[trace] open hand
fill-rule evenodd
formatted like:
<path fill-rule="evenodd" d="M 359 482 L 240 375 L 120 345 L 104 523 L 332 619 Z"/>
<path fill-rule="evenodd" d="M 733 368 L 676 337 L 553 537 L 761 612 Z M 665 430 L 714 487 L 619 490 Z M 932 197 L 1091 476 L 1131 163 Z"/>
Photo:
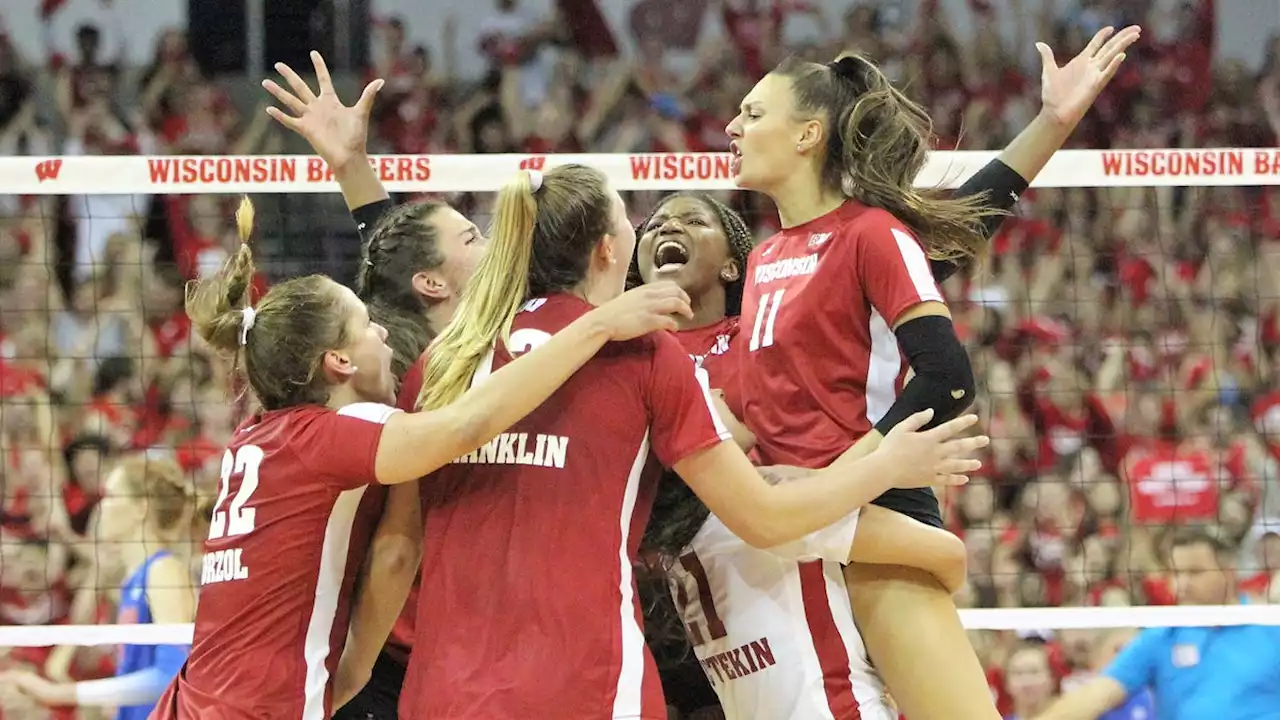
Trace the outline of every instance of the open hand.
<path fill-rule="evenodd" d="M 973 457 L 976 452 L 989 444 L 990 438 L 984 435 L 961 437 L 956 436 L 978 423 L 978 417 L 970 413 L 926 431 L 919 430 L 933 418 L 933 410 L 927 410 L 911 416 L 893 428 L 882 441 L 875 453 L 890 453 L 894 461 L 892 466 L 899 476 L 894 479 L 893 487 L 906 489 L 939 485 L 944 486 L 962 485 L 968 482 L 967 474 L 980 468 L 982 463 Z"/>
<path fill-rule="evenodd" d="M 1059 122 L 1073 127 L 1080 121 L 1102 91 L 1116 74 L 1126 58 L 1125 50 L 1140 38 L 1141 30 L 1138 26 L 1128 26 L 1116 34 L 1113 27 L 1106 27 L 1097 32 L 1084 50 L 1062 67 L 1058 67 L 1052 50 L 1045 43 L 1037 43 L 1036 48 L 1043 62 L 1041 95 L 1043 110 Z"/>
<path fill-rule="evenodd" d="M 377 94 L 384 84 L 383 79 L 376 79 L 366 86 L 357 102 L 351 106 L 345 106 L 337 96 L 327 67 L 320 53 L 312 51 L 310 55 L 316 75 L 319 92 L 318 96 L 295 71 L 283 62 L 274 66 L 293 91 L 286 90 L 270 79 L 264 80 L 261 85 L 294 115 L 288 114 L 276 107 L 267 107 L 266 112 L 275 120 L 305 138 L 315 151 L 335 172 L 354 160 L 363 162 L 367 153 L 366 146 L 370 114 Z"/>
<path fill-rule="evenodd" d="M 647 284 L 629 291 L 592 311 L 612 341 L 622 341 L 642 336 L 654 331 L 678 329 L 676 315 L 692 318 L 692 312 L 688 295 L 675 282 L 664 281 Z"/>

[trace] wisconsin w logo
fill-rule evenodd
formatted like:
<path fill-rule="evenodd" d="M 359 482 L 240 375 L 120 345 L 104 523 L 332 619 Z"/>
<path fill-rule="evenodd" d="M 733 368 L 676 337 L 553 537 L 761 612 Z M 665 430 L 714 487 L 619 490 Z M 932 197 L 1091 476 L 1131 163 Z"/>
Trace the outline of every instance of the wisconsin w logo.
<path fill-rule="evenodd" d="M 62 164 L 62 159 L 51 159 L 40 162 L 35 168 L 35 172 L 38 182 L 53 181 L 57 181 Z"/>

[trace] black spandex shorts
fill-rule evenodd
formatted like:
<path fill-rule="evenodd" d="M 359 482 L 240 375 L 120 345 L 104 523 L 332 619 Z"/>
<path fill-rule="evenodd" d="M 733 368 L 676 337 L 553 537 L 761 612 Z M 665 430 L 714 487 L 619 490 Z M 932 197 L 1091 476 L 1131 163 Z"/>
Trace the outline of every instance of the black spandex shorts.
<path fill-rule="evenodd" d="M 897 489 L 888 491 L 874 500 L 872 504 L 898 512 L 918 521 L 937 528 L 944 528 L 939 503 L 932 489 L 928 488 L 907 490 Z"/>
<path fill-rule="evenodd" d="M 406 669 L 401 663 L 390 657 L 384 652 L 377 659 L 368 684 L 349 702 L 334 713 L 333 720 L 397 720 L 397 707 Z"/>

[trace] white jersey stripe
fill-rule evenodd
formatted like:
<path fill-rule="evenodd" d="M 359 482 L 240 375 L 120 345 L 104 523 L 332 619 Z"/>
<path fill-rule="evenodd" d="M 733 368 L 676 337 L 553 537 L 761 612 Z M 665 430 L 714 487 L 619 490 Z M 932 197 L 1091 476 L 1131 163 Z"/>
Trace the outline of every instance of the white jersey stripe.
<path fill-rule="evenodd" d="M 645 657 L 645 640 L 643 630 L 636 618 L 632 563 L 628 551 L 629 537 L 634 518 L 635 507 L 643 473 L 650 454 L 649 435 L 647 431 L 641 441 L 628 476 L 620 517 L 620 542 L 618 550 L 620 581 L 621 663 L 612 715 L 615 720 L 642 718 Z"/>
<path fill-rule="evenodd" d="M 928 259 L 923 249 L 914 237 L 904 231 L 893 227 L 892 232 L 915 290 L 921 302 L 930 301 L 942 302 L 943 298 L 930 268 Z"/>
<path fill-rule="evenodd" d="M 732 439 L 731 433 L 719 414 L 713 399 L 709 385 L 709 374 L 704 368 L 695 366 L 695 376 L 701 389 L 703 399 L 712 418 L 715 431 L 722 440 Z"/>
<path fill-rule="evenodd" d="M 897 385 L 903 362 L 900 349 L 897 340 L 888 324 L 878 311 L 872 309 L 869 326 L 871 344 L 865 386 L 866 416 L 872 427 L 885 415 L 896 400 L 898 393 Z"/>
<path fill-rule="evenodd" d="M 302 720 L 324 720 L 327 716 L 325 712 L 326 689 L 330 678 L 326 663 L 330 650 L 330 639 L 337 612 L 348 556 L 351 534 L 356 514 L 366 486 L 342 492 L 337 498 L 326 524 L 313 606 L 304 641 L 304 658 L 306 669 Z"/>

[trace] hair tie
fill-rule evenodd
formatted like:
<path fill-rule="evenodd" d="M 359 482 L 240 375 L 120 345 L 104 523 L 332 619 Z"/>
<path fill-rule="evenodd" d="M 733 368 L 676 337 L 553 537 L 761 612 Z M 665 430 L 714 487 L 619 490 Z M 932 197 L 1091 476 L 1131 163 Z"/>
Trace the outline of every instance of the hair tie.
<path fill-rule="evenodd" d="M 533 193 L 537 193 L 542 188 L 543 182 L 543 175 L 541 171 L 537 170 L 528 170 L 531 187 Z"/>
<path fill-rule="evenodd" d="M 862 63 L 854 56 L 850 55 L 827 64 L 827 67 L 837 76 L 844 79 L 861 85 L 862 79 Z"/>
<path fill-rule="evenodd" d="M 240 337 L 240 345 L 243 347 L 247 345 L 247 338 L 249 332 L 255 324 L 256 316 L 256 310 L 250 306 L 246 306 L 242 311 L 242 321 Z"/>

